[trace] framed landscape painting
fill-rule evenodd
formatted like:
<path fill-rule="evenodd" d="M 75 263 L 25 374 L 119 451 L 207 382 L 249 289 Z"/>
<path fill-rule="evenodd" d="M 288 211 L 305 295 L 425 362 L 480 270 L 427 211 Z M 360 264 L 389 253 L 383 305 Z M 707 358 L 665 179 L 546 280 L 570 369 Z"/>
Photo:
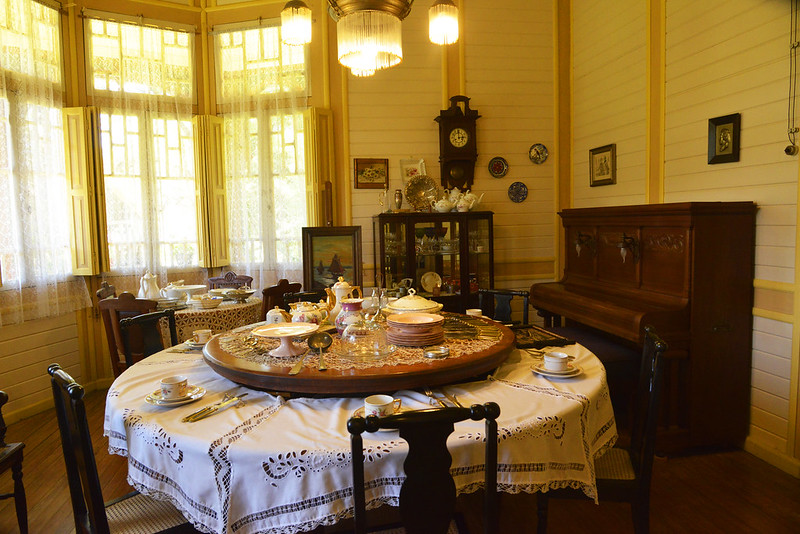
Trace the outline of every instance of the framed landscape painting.
<path fill-rule="evenodd" d="M 361 226 L 344 226 L 340 227 L 302 227 L 303 262 L 303 291 L 322 289 L 330 286 L 337 282 L 340 276 L 351 285 L 361 286 L 362 276 Z"/>

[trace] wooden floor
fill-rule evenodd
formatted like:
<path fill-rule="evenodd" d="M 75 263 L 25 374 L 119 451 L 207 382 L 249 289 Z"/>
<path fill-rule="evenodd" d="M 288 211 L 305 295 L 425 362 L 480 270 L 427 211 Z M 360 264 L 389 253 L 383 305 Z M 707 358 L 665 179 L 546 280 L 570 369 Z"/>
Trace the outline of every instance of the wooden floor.
<path fill-rule="evenodd" d="M 800 533 L 800 481 L 743 451 L 664 459 L 656 458 L 651 499 L 651 524 L 653 533 Z M 35 534 L 53 534 L 74 532 L 65 473 L 54 412 L 50 411 L 10 425 L 6 440 L 25 442 L 24 479 L 28 502 L 30 533 Z M 549 533 L 632 533 L 629 506 L 622 504 L 551 500 Z M 109 455 L 102 431 L 105 391 L 87 395 L 87 407 L 105 499 L 109 500 L 127 493 L 130 489 L 126 482 L 126 461 L 123 457 Z M 503 494 L 501 498 L 501 533 L 521 534 L 535 532 L 535 497 L 527 494 L 515 495 Z M 460 497 L 459 505 L 473 534 L 480 532 L 481 495 L 474 494 Z M 12 500 L 0 501 L 0 534 L 18 532 Z M 12 484 L 9 472 L 0 476 L 0 493 L 10 490 Z"/>

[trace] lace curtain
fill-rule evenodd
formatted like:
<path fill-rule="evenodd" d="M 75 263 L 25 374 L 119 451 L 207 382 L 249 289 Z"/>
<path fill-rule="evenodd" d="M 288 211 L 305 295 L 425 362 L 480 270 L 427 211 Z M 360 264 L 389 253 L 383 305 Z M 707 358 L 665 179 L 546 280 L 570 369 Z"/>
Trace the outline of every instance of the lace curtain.
<path fill-rule="evenodd" d="M 269 287 L 282 277 L 293 281 L 302 280 L 302 255 L 301 228 L 307 225 L 304 137 L 304 111 L 308 105 L 308 83 L 306 47 L 282 45 L 280 37 L 280 20 L 271 25 L 245 29 L 221 30 L 214 35 L 215 62 L 217 75 L 217 94 L 224 122 L 226 175 L 231 263 L 235 272 L 245 272 L 254 277 L 253 287 Z"/>
<path fill-rule="evenodd" d="M 2 279 L 0 290 L 0 325 L 7 325 L 69 313 L 90 306 L 91 302 L 84 279 L 71 276 L 69 221 L 61 111 L 63 98 L 63 82 L 59 11 L 30 0 L 0 0 L 0 272 Z"/>
<path fill-rule="evenodd" d="M 92 18 L 87 18 L 85 24 L 86 55 L 88 59 L 87 88 L 92 104 L 99 108 L 102 147 L 110 264 L 112 275 L 131 275 L 124 287 L 138 287 L 138 277 L 148 270 L 157 275 L 161 286 L 167 285 L 168 271 L 197 270 L 199 260 L 198 247 L 192 116 L 194 76 L 194 38 L 192 32 L 160 28 L 149 25 Z"/>

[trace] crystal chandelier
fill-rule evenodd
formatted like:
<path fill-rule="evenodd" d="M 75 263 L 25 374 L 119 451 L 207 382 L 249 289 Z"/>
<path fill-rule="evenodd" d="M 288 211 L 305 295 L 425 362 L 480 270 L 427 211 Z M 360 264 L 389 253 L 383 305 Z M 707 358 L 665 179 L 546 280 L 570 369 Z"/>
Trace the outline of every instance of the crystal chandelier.
<path fill-rule="evenodd" d="M 311 14 L 311 9 L 301 0 L 290 0 L 284 7 L 281 13 L 281 37 L 284 43 L 291 45 L 303 45 L 311 42 L 312 19 Z"/>
<path fill-rule="evenodd" d="M 401 21 L 409 14 L 414 0 L 328 0 L 330 14 L 337 22 L 338 61 L 344 66 L 348 67 L 355 76 L 372 76 L 376 71 L 393 66 L 401 62 L 403 57 Z M 452 0 L 436 0 L 429 11 L 429 37 L 432 42 L 444 45 L 456 42 L 458 38 L 458 9 Z M 307 7 L 303 1 L 294 0 L 287 3 L 282 13 L 282 33 L 287 35 L 283 40 L 289 44 L 304 44 L 310 41 L 310 9 L 307 16 L 308 21 L 307 40 L 296 39 L 294 43 L 289 40 L 289 36 L 295 34 L 287 25 L 295 24 L 294 13 Z"/>

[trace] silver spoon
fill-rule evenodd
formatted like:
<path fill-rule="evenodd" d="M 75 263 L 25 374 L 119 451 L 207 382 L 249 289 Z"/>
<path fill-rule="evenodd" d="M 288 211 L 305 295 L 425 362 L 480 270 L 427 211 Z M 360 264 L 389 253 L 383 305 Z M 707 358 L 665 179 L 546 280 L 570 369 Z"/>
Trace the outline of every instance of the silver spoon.
<path fill-rule="evenodd" d="M 307 343 L 310 348 L 318 350 L 319 360 L 319 371 L 324 371 L 328 369 L 323 355 L 323 350 L 327 349 L 332 343 L 332 338 L 327 332 L 318 332 L 309 336 Z"/>

